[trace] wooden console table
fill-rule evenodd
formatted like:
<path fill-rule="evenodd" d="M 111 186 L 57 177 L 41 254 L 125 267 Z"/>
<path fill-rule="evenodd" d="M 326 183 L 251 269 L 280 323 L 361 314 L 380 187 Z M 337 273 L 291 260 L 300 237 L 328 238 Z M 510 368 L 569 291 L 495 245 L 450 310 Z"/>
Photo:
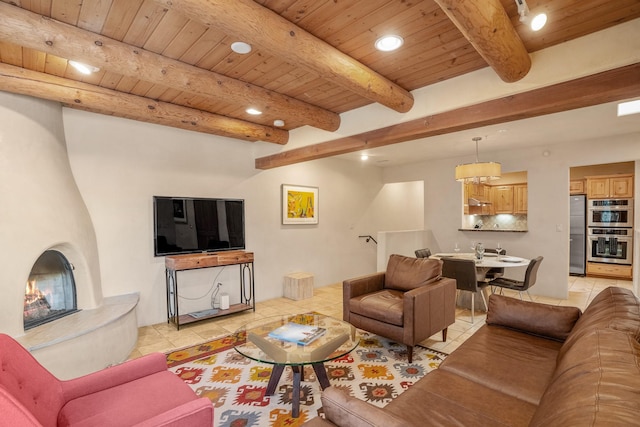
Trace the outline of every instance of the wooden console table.
<path fill-rule="evenodd" d="M 167 303 L 167 322 L 175 325 L 178 330 L 183 325 L 248 310 L 255 310 L 255 286 L 253 270 L 254 253 L 244 251 L 223 251 L 224 252 L 190 254 L 165 257 Z M 230 305 L 228 309 L 219 309 L 214 313 L 201 316 L 194 316 L 188 313 L 180 315 L 178 300 L 179 299 L 177 273 L 183 271 L 204 268 L 224 267 L 228 265 L 238 265 L 240 270 L 240 303 Z"/>

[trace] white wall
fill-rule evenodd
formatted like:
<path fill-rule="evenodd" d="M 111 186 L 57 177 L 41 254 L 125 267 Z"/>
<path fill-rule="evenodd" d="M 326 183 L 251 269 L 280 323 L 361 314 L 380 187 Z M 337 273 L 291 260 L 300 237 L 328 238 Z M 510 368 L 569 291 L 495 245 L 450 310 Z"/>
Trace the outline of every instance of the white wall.
<path fill-rule="evenodd" d="M 446 159 L 400 167 L 384 169 L 384 182 L 396 182 L 425 180 L 425 211 L 424 228 L 433 232 L 436 243 L 442 251 L 451 250 L 457 241 L 464 249 L 473 241 L 483 241 L 488 247 L 499 241 L 510 254 L 530 258 L 540 255 L 545 257 L 538 274 L 538 281 L 530 293 L 565 299 L 568 295 L 567 284 L 568 269 L 569 167 L 624 161 L 640 161 L 640 134 L 635 134 L 622 137 L 610 138 L 606 141 L 597 140 L 555 145 L 551 144 L 526 149 L 493 153 L 485 153 L 485 157 L 502 163 L 503 171 L 508 172 L 524 170 L 528 172 L 528 233 L 458 231 L 462 216 L 460 204 L 461 184 L 454 180 L 453 171 L 460 158 Z M 640 190 L 635 186 L 635 199 L 640 201 Z M 546 149 L 551 153 L 548 157 L 541 155 Z M 634 258 L 637 266 L 639 256 L 637 252 Z M 638 279 L 636 274 L 634 280 L 637 284 Z"/>
<path fill-rule="evenodd" d="M 255 144 L 68 109 L 64 109 L 64 123 L 72 169 L 95 226 L 101 264 L 103 291 L 106 296 L 139 291 L 138 319 L 141 326 L 166 321 L 164 258 L 153 257 L 153 195 L 178 196 L 229 197 L 245 199 L 247 250 L 255 252 L 256 295 L 258 301 L 281 296 L 283 276 L 296 270 L 314 273 L 316 286 L 323 286 L 376 270 L 376 247 L 357 236 L 364 234 L 376 235 L 381 228 L 395 230 L 422 225 L 421 191 L 409 190 L 419 200 L 403 215 L 387 215 L 384 206 L 398 207 L 385 201 L 407 196 L 406 186 L 383 186 L 381 169 L 336 159 L 316 161 L 260 172 L 253 167 Z M 319 225 L 281 225 L 281 187 L 283 183 L 319 187 Z M 227 266 L 223 271 L 210 269 L 180 273 L 180 294 L 192 298 L 205 295 L 213 283 L 221 282 L 232 298 L 237 295 L 238 269 Z M 191 310 L 208 308 L 209 300 L 204 298 L 197 301 L 182 301 Z M 396 197 L 392 187 L 398 187 L 401 194 Z"/>

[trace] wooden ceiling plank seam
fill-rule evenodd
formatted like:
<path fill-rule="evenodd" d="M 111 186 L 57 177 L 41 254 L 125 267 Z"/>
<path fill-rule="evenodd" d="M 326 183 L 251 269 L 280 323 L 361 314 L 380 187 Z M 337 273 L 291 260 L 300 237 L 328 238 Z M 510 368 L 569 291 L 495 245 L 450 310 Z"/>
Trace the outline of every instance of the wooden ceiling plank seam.
<path fill-rule="evenodd" d="M 51 4 L 51 18 L 72 25 L 77 26 L 78 21 L 80 14 L 80 10 L 83 2 L 68 1 L 64 0 L 53 0 Z"/>
<path fill-rule="evenodd" d="M 169 7 L 177 9 L 192 19 L 196 19 L 208 26 L 215 26 L 223 29 L 228 33 L 243 37 L 252 44 L 259 44 L 272 55 L 280 55 L 287 61 L 310 69 L 350 90 L 400 112 L 406 112 L 413 106 L 413 98 L 409 92 L 302 29 L 278 15 L 250 0 L 236 0 L 232 3 L 221 0 L 210 0 L 205 4 L 196 0 L 156 0 Z"/>
<path fill-rule="evenodd" d="M 448 29 L 454 29 L 459 32 L 438 6 L 434 4 L 435 11 L 428 13 L 423 12 L 416 14 L 412 9 L 404 12 L 407 16 L 406 20 L 401 16 L 391 18 L 389 23 L 385 22 L 380 23 L 372 27 L 369 31 L 358 34 L 350 34 L 346 37 L 342 36 L 346 41 L 336 43 L 336 47 L 346 53 L 350 54 L 366 46 L 371 51 L 372 40 L 377 39 L 370 33 L 379 34 L 385 34 L 392 32 L 403 37 L 405 43 L 400 51 L 404 55 L 412 40 L 417 44 L 424 39 L 429 37 L 436 36 L 435 29 L 444 26 Z M 387 26 L 392 26 L 396 29 L 387 31 Z"/>
<path fill-rule="evenodd" d="M 0 59 L 4 62 L 16 66 L 23 66 L 24 63 L 23 52 L 24 49 L 20 46 L 13 43 L 9 43 L 0 41 Z"/>
<path fill-rule="evenodd" d="M 181 30 L 171 42 L 167 44 L 162 53 L 163 56 L 178 60 L 182 57 L 193 44 L 202 37 L 207 28 L 200 24 L 189 19 L 188 21 Z"/>
<path fill-rule="evenodd" d="M 156 29 L 159 23 L 167 12 L 167 9 L 150 0 L 143 0 L 133 20 L 127 30 L 122 40 L 126 44 L 138 47 L 143 47 Z"/>
<path fill-rule="evenodd" d="M 329 3 L 316 0 L 301 0 L 293 2 L 285 7 L 276 9 L 275 9 L 264 4 L 263 5 L 286 18 L 288 20 L 296 24 L 308 17 L 313 15 L 313 13 L 323 5 Z"/>
<path fill-rule="evenodd" d="M 103 76 L 99 84 L 99 86 L 106 89 L 110 89 L 115 90 L 119 82 L 123 76 L 119 74 L 108 71 L 106 71 Z"/>
<path fill-rule="evenodd" d="M 390 3 L 384 0 L 369 0 L 363 4 L 362 2 L 354 3 L 348 7 L 343 9 L 341 13 L 335 14 L 335 17 L 329 21 L 314 26 L 304 25 L 299 26 L 314 35 L 326 41 L 333 46 L 333 40 L 338 39 L 338 34 L 346 30 L 360 33 L 363 31 L 369 31 L 372 26 L 370 21 L 379 22 L 381 17 L 386 17 L 388 20 L 393 14 L 391 10 L 395 11 L 399 6 L 407 3 Z M 336 3 L 333 3 L 334 8 L 341 9 Z"/>
<path fill-rule="evenodd" d="M 165 12 L 160 21 L 154 29 L 142 47 L 148 51 L 161 55 L 167 46 L 174 41 L 190 20 L 188 18 L 174 10 L 169 9 Z"/>
<path fill-rule="evenodd" d="M 20 6 L 35 13 L 37 13 L 46 16 L 51 16 L 51 6 L 52 0 L 23 0 L 20 2 Z"/>
<path fill-rule="evenodd" d="M 640 96 L 640 62 L 572 80 L 543 87 L 468 106 L 462 107 L 355 135 L 303 147 L 256 159 L 255 163 L 256 169 L 266 169 L 353 152 L 365 148 L 373 148 L 470 129 L 566 111 Z"/>
<path fill-rule="evenodd" d="M 142 49 L 138 49 L 117 41 L 105 38 L 75 27 L 36 15 L 5 3 L 0 3 L 0 11 L 7 17 L 5 26 L 0 27 L 0 39 L 19 39 L 23 45 L 34 47 L 49 53 L 62 54 L 107 70 L 117 71 L 121 74 L 148 80 L 197 94 L 223 98 L 241 105 L 251 104 L 265 111 L 277 111 L 284 117 L 295 116 L 313 126 L 332 131 L 339 127 L 340 119 L 337 114 L 293 98 L 244 82 L 198 68 Z"/>
<path fill-rule="evenodd" d="M 78 108 L 86 107 L 94 111 L 104 111 L 108 114 L 186 129 L 253 141 L 262 140 L 282 144 L 288 140 L 288 132 L 199 111 L 180 106 L 154 101 L 144 98 L 44 74 L 0 63 L 0 85 L 8 91 L 25 95 L 48 99 Z M 43 86 L 48 86 L 50 90 L 44 94 L 42 90 Z"/>
<path fill-rule="evenodd" d="M 561 42 L 571 40 L 586 35 L 595 31 L 599 31 L 608 27 L 612 24 L 619 24 L 640 16 L 640 1 L 634 7 L 630 7 L 626 13 L 622 13 L 618 10 L 602 10 L 597 14 L 582 15 L 580 20 L 572 20 L 573 24 L 566 25 L 561 28 L 553 22 L 549 22 L 545 28 L 544 38 L 536 39 L 532 39 L 526 47 L 532 52 L 540 50 L 549 47 L 550 43 L 545 43 L 545 41 L 551 39 L 555 40 L 554 44 Z"/>
<path fill-rule="evenodd" d="M 138 80 L 130 92 L 131 94 L 143 97 L 146 97 L 146 95 L 149 91 L 154 85 L 153 83 L 141 80 Z"/>
<path fill-rule="evenodd" d="M 53 55 L 47 55 L 45 61 L 45 72 L 54 76 L 61 77 L 65 74 L 67 66 L 68 61 L 66 59 Z"/>
<path fill-rule="evenodd" d="M 405 38 L 406 21 L 415 21 L 415 17 L 419 15 L 421 3 L 382 2 L 376 8 L 363 15 L 359 14 L 353 18 L 353 22 L 344 23 L 330 32 L 321 27 L 321 31 L 318 31 L 318 36 L 324 39 L 338 49 L 348 54 L 348 45 L 345 45 L 345 41 L 349 41 L 359 36 L 367 36 L 366 43 L 373 47 L 376 40 L 383 35 L 388 34 L 396 34 Z"/>
<path fill-rule="evenodd" d="M 398 69 L 404 69 L 409 68 L 413 63 L 420 62 L 446 54 L 451 50 L 470 46 L 467 40 L 461 36 L 458 30 L 454 28 L 438 36 L 425 38 L 425 41 L 407 46 L 406 51 L 402 51 L 402 55 L 392 55 L 388 57 L 372 52 L 361 57 L 361 60 L 386 75 L 389 68 Z M 390 61 L 391 57 L 395 60 Z"/>
<path fill-rule="evenodd" d="M 190 64 L 195 66 L 197 64 L 203 59 L 203 57 L 213 50 L 225 36 L 223 33 L 211 28 L 206 28 L 206 29 L 199 39 L 194 42 L 184 53 L 179 59 L 182 62 Z"/>
<path fill-rule="evenodd" d="M 113 0 L 82 0 L 82 5 L 78 19 L 77 26 L 80 28 L 96 33 L 101 33 L 109 12 L 113 3 Z"/>
<path fill-rule="evenodd" d="M 106 18 L 100 33 L 104 36 L 119 41 L 123 41 L 131 27 L 142 5 L 143 0 L 114 0 Z"/>
<path fill-rule="evenodd" d="M 32 49 L 24 48 L 22 49 L 23 61 L 23 67 L 27 69 L 40 72 L 44 72 L 46 61 L 46 54 Z"/>

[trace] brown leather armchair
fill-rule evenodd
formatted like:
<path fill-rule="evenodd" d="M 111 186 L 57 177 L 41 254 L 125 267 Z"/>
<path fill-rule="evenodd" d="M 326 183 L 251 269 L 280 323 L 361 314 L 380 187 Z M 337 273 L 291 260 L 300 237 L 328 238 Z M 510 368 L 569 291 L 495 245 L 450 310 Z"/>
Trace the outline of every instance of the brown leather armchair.
<path fill-rule="evenodd" d="M 441 277 L 442 269 L 442 261 L 425 258 L 414 258 L 394 254 L 390 256 L 386 271 L 343 281 L 343 319 L 357 327 L 388 338 L 407 345 L 408 359 L 411 364 L 413 346 L 442 330 L 442 340 L 446 341 L 447 327 L 455 322 L 456 292 L 456 283 L 453 279 Z"/>

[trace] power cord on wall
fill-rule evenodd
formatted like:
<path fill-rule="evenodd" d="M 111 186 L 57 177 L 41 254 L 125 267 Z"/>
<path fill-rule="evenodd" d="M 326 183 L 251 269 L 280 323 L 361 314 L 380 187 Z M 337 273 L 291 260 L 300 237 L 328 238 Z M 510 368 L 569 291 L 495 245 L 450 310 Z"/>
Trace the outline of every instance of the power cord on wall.
<path fill-rule="evenodd" d="M 197 297 L 192 298 L 179 295 L 179 299 L 194 301 L 202 299 L 206 297 L 213 291 L 213 293 L 210 300 L 211 308 L 215 308 L 215 298 L 218 294 L 221 287 L 222 287 L 222 283 L 216 282 L 219 276 L 222 272 L 226 266 L 223 266 L 218 272 L 214 278 L 213 283 L 209 289 L 204 295 Z"/>

